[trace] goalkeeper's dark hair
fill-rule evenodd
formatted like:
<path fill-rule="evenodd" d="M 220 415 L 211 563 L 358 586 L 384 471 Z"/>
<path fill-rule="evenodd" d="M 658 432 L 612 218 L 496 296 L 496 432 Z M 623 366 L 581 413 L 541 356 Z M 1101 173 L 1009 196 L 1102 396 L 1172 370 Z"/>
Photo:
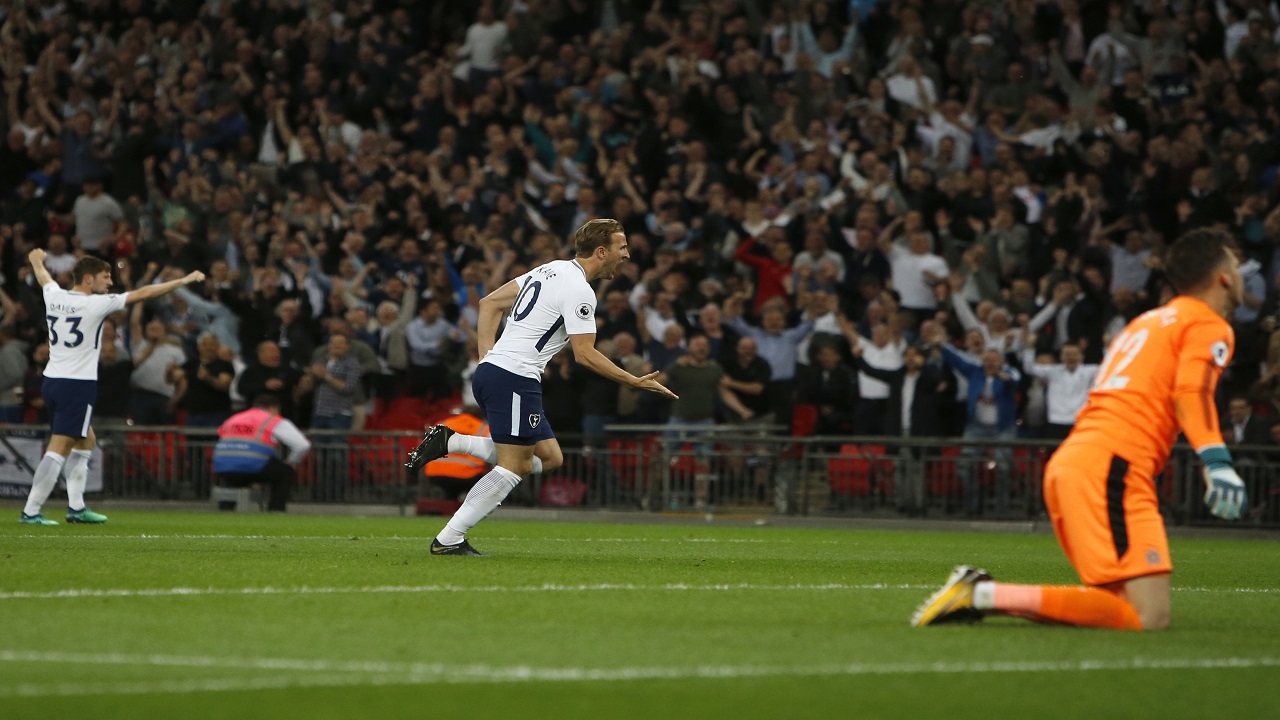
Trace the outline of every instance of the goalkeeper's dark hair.
<path fill-rule="evenodd" d="M 1167 251 L 1164 264 L 1165 276 L 1176 292 L 1181 294 L 1193 291 L 1211 282 L 1229 255 L 1237 255 L 1240 249 L 1231 234 L 1224 230 L 1213 228 L 1199 228 L 1187 232 L 1177 239 Z"/>
<path fill-rule="evenodd" d="M 598 247 L 603 247 L 607 250 L 612 248 L 612 235 L 624 232 L 622 224 L 617 220 L 606 218 L 599 218 L 588 221 L 577 230 L 572 238 L 576 257 L 584 258 L 592 255 Z"/>
<path fill-rule="evenodd" d="M 72 270 L 73 276 L 73 285 L 79 285 L 83 280 L 85 276 L 95 276 L 103 272 L 110 272 L 112 268 L 109 263 L 97 257 L 91 256 L 85 256 L 77 260 Z"/>

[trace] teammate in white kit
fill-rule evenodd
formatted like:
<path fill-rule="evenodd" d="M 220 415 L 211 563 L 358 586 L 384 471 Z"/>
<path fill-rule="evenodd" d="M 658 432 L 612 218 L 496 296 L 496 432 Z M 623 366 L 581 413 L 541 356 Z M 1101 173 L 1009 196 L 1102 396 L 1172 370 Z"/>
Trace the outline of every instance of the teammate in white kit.
<path fill-rule="evenodd" d="M 577 362 L 615 382 L 674 398 L 678 397 L 654 379 L 658 371 L 637 378 L 619 367 L 594 348 L 596 296 L 589 283 L 599 278 L 611 279 L 630 255 L 622 225 L 612 218 L 587 221 L 573 236 L 576 259 L 546 263 L 504 285 L 480 301 L 478 324 L 479 363 L 472 381 L 477 403 L 484 409 L 492 438 L 456 434 L 444 425 L 432 427 L 405 465 L 413 470 L 452 451 L 495 462 L 495 467 L 475 484 L 461 507 L 431 544 L 432 555 L 480 555 L 466 540 L 464 534 L 495 509 L 513 488 L 529 473 L 554 470 L 563 463 L 563 455 L 543 412 L 541 375 L 549 360 L 570 342 Z M 509 315 L 501 338 L 495 341 L 503 315 Z"/>
<path fill-rule="evenodd" d="M 87 467 L 96 438 L 91 427 L 92 413 L 97 394 L 97 372 L 103 323 L 107 316 L 131 304 L 160 297 L 184 285 L 204 281 L 203 273 L 196 271 L 181 279 L 142 288 L 123 294 L 106 294 L 112 283 L 111 268 L 107 262 L 94 257 L 82 257 L 73 267 L 73 288 L 69 291 L 60 289 L 45 266 L 46 251 L 34 248 L 28 255 L 36 278 L 43 290 L 49 334 L 49 362 L 44 372 L 42 395 L 51 417 L 52 432 L 46 452 L 36 470 L 28 500 L 19 520 L 22 524 L 53 525 L 59 524 L 42 516 L 41 508 L 65 470 L 68 499 L 67 523 L 103 523 L 107 517 L 87 508 L 83 497 L 87 476 Z"/>

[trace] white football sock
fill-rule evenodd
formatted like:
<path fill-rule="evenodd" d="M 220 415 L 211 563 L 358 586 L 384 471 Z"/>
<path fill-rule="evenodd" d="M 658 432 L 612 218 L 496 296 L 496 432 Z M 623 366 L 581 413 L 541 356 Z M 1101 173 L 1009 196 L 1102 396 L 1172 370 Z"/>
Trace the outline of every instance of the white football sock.
<path fill-rule="evenodd" d="M 481 437 L 455 433 L 448 438 L 448 453 L 459 453 L 473 456 L 491 463 L 495 463 L 497 459 L 496 445 L 491 438 Z"/>
<path fill-rule="evenodd" d="M 495 442 L 491 438 L 454 433 L 448 440 L 448 452 L 470 455 L 491 464 L 495 464 L 498 459 Z M 539 475 L 543 469 L 542 459 L 534 455 L 532 472 Z"/>
<path fill-rule="evenodd" d="M 34 474 L 33 483 L 24 512 L 27 516 L 33 516 L 39 514 L 44 503 L 48 498 L 54 488 L 66 461 L 65 457 L 57 453 L 50 451 L 45 453 Z"/>
<path fill-rule="evenodd" d="M 72 451 L 70 457 L 64 466 L 68 499 L 68 507 L 73 510 L 81 510 L 85 508 L 84 493 L 87 481 L 87 466 L 93 453 L 88 450 L 76 450 Z"/>
<path fill-rule="evenodd" d="M 981 581 L 974 584 L 973 608 L 980 610 L 991 610 L 994 606 L 994 589 L 995 583 L 991 581 Z"/>
<path fill-rule="evenodd" d="M 500 505 L 502 501 L 521 481 L 520 476 L 505 468 L 496 465 L 492 470 L 477 481 L 466 497 L 463 504 L 435 539 L 444 545 L 455 545 L 463 541 L 467 532 Z"/>

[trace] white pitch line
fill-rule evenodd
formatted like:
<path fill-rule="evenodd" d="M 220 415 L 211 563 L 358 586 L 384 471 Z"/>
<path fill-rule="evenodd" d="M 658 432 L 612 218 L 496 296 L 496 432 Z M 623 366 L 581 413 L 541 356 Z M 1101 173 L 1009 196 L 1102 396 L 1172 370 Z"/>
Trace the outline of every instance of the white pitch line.
<path fill-rule="evenodd" d="M 7 537 L 26 539 L 91 539 L 95 540 L 114 539 L 156 540 L 162 539 L 227 540 L 328 540 L 338 541 L 367 540 L 416 541 L 429 542 L 433 536 L 359 536 L 349 535 L 327 536 L 263 535 L 210 534 L 204 535 L 191 534 L 159 535 L 151 534 L 123 535 L 30 533 L 0 536 L 0 541 Z M 543 537 L 536 540 L 540 542 L 601 543 L 719 543 L 729 544 L 790 543 L 799 542 L 793 539 L 733 538 L 609 538 Z M 512 542 L 528 542 L 530 538 L 500 537 L 485 537 L 483 541 Z M 804 544 L 837 544 L 836 540 L 816 540 Z"/>
<path fill-rule="evenodd" d="M 563 593 L 609 591 L 719 592 L 732 591 L 820 591 L 843 590 L 930 589 L 933 585 L 881 584 L 792 584 L 766 585 L 745 583 L 692 585 L 680 583 L 653 585 L 623 583 L 547 584 L 512 586 L 471 586 L 444 584 L 331 587 L 296 586 L 290 587 L 198 588 L 194 587 L 93 589 L 69 589 L 50 591 L 0 591 L 0 600 L 35 600 L 80 598 L 228 596 L 365 594 L 468 593 Z"/>
<path fill-rule="evenodd" d="M 874 664 L 859 663 L 798 666 L 728 665 L 601 667 L 553 667 L 472 665 L 448 668 L 442 664 L 338 661 L 274 658 L 63 653 L 0 651 L 0 662 L 233 669 L 260 672 L 264 670 L 300 674 L 263 677 L 98 683 L 20 684 L 0 687 L 0 697 L 78 696 L 140 694 L 173 694 L 313 687 L 492 683 L 499 682 L 605 682 L 661 680 L 795 677 L 1090 672 L 1240 669 L 1280 667 L 1280 657 L 1257 657 L 1056 661 L 952 662 Z"/>
<path fill-rule="evenodd" d="M 828 583 L 822 584 L 755 584 L 749 583 L 695 584 L 677 583 L 654 585 L 622 583 L 568 584 L 544 583 L 545 584 L 509 586 L 497 585 L 473 586 L 447 584 L 352 586 L 343 587 L 323 586 L 269 586 L 234 588 L 202 587 L 138 588 L 77 588 L 47 591 L 0 591 L 0 600 L 34 600 L 100 598 L 192 597 L 211 596 L 268 596 L 368 594 L 483 593 L 573 593 L 596 592 L 721 592 L 744 591 L 782 592 L 793 591 L 846 591 L 927 590 L 937 585 L 876 583 L 862 584 Z M 1232 588 L 1174 587 L 1174 592 L 1242 594 L 1267 594 L 1280 593 L 1280 588 Z"/>

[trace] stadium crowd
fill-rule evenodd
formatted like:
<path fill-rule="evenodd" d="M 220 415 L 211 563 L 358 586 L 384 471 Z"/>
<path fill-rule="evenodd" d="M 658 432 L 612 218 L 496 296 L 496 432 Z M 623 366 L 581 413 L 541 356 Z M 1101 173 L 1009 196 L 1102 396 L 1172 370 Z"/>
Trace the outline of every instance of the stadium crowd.
<path fill-rule="evenodd" d="M 78 254 L 108 258 L 122 290 L 204 269 L 205 287 L 147 304 L 104 325 L 98 416 L 215 427 L 236 405 L 266 389 L 282 396 L 285 415 L 310 428 L 359 428 L 376 398 L 448 398 L 468 391 L 478 299 L 536 264 L 567 256 L 571 231 L 589 218 L 614 216 L 626 226 L 632 260 L 621 276 L 599 288 L 599 347 L 632 373 L 658 368 L 682 398 L 673 404 L 614 385 L 558 357 L 545 376 L 549 420 L 559 432 L 597 434 L 608 421 L 793 423 L 795 405 L 813 407 L 812 433 L 1059 437 L 1070 426 L 1108 341 L 1131 317 L 1168 299 L 1160 253 L 1181 231 L 1214 224 L 1230 228 L 1244 248 L 1245 304 L 1235 312 L 1236 356 L 1221 386 L 1227 441 L 1271 442 L 1267 417 L 1280 415 L 1280 183 L 1280 6 L 1276 2 L 1185 0 L 794 0 L 509 0 L 493 3 L 393 0 L 10 0 L 0 3 L 5 139 L 0 150 L 0 300 L 0 420 L 41 422 L 40 375 L 50 339 L 26 252 L 46 247 L 50 271 L 65 285 Z"/>

